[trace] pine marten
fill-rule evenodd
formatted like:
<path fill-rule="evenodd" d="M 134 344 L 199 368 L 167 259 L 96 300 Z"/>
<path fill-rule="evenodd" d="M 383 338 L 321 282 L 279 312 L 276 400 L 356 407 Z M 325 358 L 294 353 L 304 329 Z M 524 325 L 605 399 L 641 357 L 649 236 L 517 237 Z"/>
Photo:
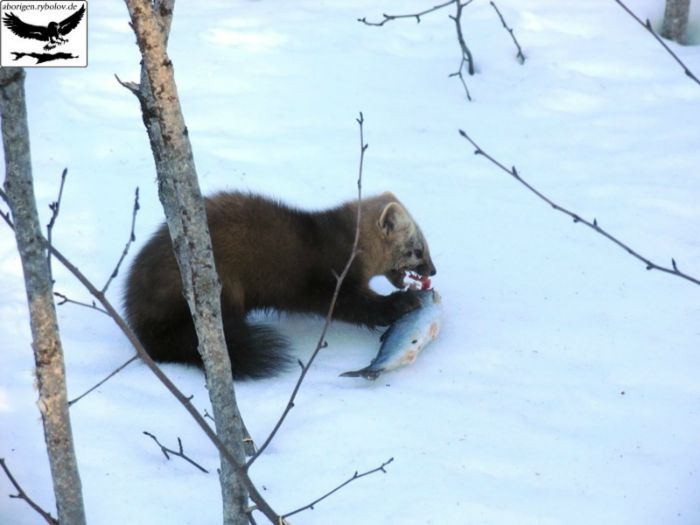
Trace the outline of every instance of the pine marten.
<path fill-rule="evenodd" d="M 269 376 L 285 366 L 289 359 L 285 351 L 288 342 L 271 327 L 247 324 L 245 315 L 256 308 L 326 315 L 336 283 L 336 277 L 347 263 L 355 236 L 357 200 L 328 210 L 312 212 L 302 211 L 258 195 L 238 193 L 219 193 L 205 200 L 216 266 L 222 286 L 221 300 L 223 325 L 234 376 L 238 378 Z M 407 272 L 412 271 L 425 278 L 436 273 L 427 244 L 417 224 L 395 196 L 388 192 L 362 201 L 359 251 L 341 288 L 333 318 L 371 327 L 386 326 L 420 304 L 413 290 L 397 291 L 387 296 L 379 295 L 369 288 L 369 279 L 382 274 L 397 288 L 403 288 Z M 127 321 L 149 354 L 156 360 L 201 364 L 196 335 L 188 306 L 183 296 L 178 266 L 174 257 L 167 227 L 163 224 L 140 251 L 129 270 L 124 297 L 124 305 Z"/>

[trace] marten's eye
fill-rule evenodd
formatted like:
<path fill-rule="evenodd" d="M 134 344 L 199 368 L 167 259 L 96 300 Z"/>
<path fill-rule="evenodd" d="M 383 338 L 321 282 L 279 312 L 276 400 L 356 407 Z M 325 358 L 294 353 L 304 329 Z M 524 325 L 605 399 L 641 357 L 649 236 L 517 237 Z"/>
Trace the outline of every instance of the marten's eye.
<path fill-rule="evenodd" d="M 414 251 L 415 256 L 418 258 L 422 258 L 423 256 L 423 251 L 419 249 L 418 249 Z"/>

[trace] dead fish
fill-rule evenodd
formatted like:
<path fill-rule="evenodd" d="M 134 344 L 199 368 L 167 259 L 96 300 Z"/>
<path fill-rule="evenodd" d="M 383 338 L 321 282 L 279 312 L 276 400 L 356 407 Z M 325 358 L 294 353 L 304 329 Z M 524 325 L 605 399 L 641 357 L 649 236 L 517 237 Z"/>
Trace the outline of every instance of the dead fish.
<path fill-rule="evenodd" d="M 400 318 L 390 326 L 380 339 L 382 343 L 377 355 L 368 366 L 362 369 L 343 373 L 340 377 L 363 377 L 369 380 L 375 380 L 381 373 L 401 367 L 412 363 L 427 344 L 437 337 L 441 325 L 442 313 L 442 307 L 440 295 L 433 289 L 419 291 L 418 295 L 421 305 L 418 309 L 408 313 Z"/>

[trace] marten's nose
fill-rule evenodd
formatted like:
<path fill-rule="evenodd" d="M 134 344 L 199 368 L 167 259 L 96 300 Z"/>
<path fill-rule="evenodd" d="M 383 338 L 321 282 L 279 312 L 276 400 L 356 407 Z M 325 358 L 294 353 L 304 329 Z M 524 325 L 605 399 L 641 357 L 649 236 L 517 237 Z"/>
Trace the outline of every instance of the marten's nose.
<path fill-rule="evenodd" d="M 436 274 L 436 270 L 434 266 L 431 262 L 429 262 L 419 266 L 416 270 L 418 273 L 424 276 L 433 276 Z"/>

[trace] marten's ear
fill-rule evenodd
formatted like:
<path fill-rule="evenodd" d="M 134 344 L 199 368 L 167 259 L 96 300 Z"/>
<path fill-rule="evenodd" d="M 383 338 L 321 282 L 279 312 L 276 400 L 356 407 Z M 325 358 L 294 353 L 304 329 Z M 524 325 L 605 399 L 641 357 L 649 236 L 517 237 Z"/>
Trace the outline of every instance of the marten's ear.
<path fill-rule="evenodd" d="M 378 222 L 378 226 L 385 236 L 389 236 L 398 231 L 405 230 L 410 230 L 413 224 L 412 220 L 408 214 L 402 206 L 396 202 L 391 202 L 385 206 L 381 214 Z"/>

